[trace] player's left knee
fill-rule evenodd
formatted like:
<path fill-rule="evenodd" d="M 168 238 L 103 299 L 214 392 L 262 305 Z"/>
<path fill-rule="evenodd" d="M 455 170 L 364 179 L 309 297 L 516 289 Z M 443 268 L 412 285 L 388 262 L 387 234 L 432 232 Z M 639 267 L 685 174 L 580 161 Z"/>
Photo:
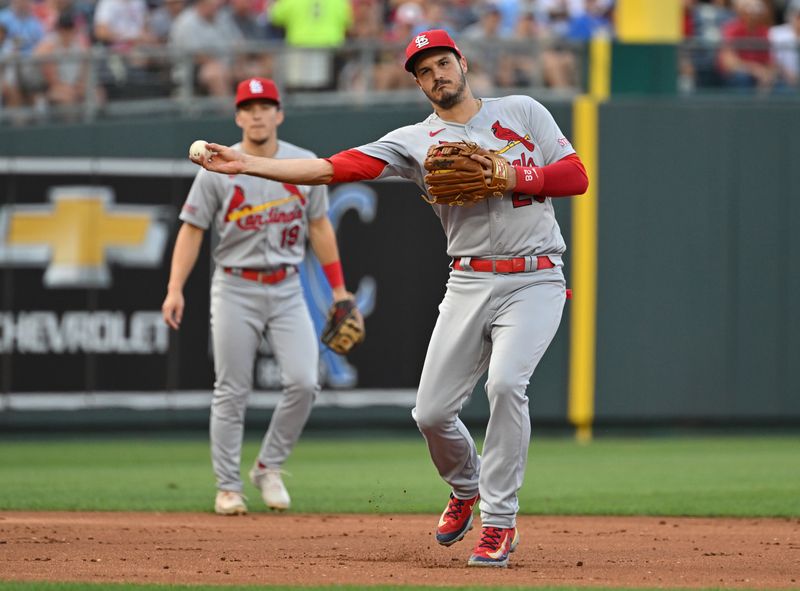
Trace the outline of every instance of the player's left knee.
<path fill-rule="evenodd" d="M 504 376 L 494 377 L 487 380 L 486 387 L 487 396 L 491 398 L 495 396 L 510 397 L 508 396 L 517 397 L 524 396 L 527 388 L 527 384 L 523 384 L 518 381 Z"/>
<path fill-rule="evenodd" d="M 412 414 L 419 429 L 422 433 L 439 431 L 455 422 L 455 416 L 448 412 L 440 408 L 434 407 L 426 408 L 417 406 Z"/>
<path fill-rule="evenodd" d="M 297 396 L 314 398 L 319 390 L 319 383 L 315 376 L 300 376 L 286 381 L 285 390 L 289 393 Z"/>

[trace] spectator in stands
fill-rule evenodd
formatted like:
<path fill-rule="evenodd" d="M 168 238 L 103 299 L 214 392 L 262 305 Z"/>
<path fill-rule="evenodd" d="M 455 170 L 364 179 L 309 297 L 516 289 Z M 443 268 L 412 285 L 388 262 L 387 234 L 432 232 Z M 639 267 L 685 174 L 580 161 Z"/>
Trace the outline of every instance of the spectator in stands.
<path fill-rule="evenodd" d="M 426 2 L 422 4 L 426 30 L 435 29 L 442 29 L 453 35 L 458 32 L 456 24 L 457 18 L 453 13 L 447 10 L 447 6 L 441 2 Z"/>
<path fill-rule="evenodd" d="M 176 19 L 186 7 L 186 0 L 164 0 L 164 2 L 150 13 L 149 26 L 150 32 L 158 45 L 164 46 L 168 44 L 170 31 Z"/>
<path fill-rule="evenodd" d="M 536 9 L 542 10 L 548 13 L 561 12 L 566 12 L 569 19 L 579 16 L 590 10 L 589 6 L 589 0 L 535 0 Z M 603 13 L 608 15 L 613 7 L 614 0 L 596 0 L 597 8 Z"/>
<path fill-rule="evenodd" d="M 42 58 L 52 57 L 54 59 L 42 61 L 40 66 L 44 85 L 44 93 L 48 104 L 61 107 L 79 105 L 84 99 L 87 92 L 89 65 L 87 57 L 88 39 L 77 30 L 76 14 L 68 11 L 60 14 L 53 31 L 49 33 L 34 51 L 35 55 Z M 73 117 L 79 113 L 75 110 L 66 112 L 67 116 Z M 100 100 L 99 89 L 94 89 L 96 100 Z"/>
<path fill-rule="evenodd" d="M 535 9 L 531 7 L 523 10 L 514 32 L 513 39 L 524 42 L 536 51 L 530 53 L 520 53 L 516 55 L 515 71 L 517 79 L 517 85 L 522 86 L 544 85 L 556 89 L 566 89 L 575 88 L 577 84 L 577 66 L 574 52 L 567 47 L 563 47 L 555 43 L 555 37 L 548 27 L 537 18 Z"/>
<path fill-rule="evenodd" d="M 480 4 L 481 0 L 449 0 L 447 20 L 454 27 L 455 31 L 462 31 L 479 20 Z M 502 5 L 516 5 L 519 0 L 495 0 Z"/>
<path fill-rule="evenodd" d="M 718 43 L 722 38 L 722 29 L 725 24 L 735 18 L 735 14 L 730 6 L 730 0 L 709 0 L 704 2 L 698 1 L 692 3 L 691 12 L 691 22 L 690 29 L 693 36 L 714 43 Z"/>
<path fill-rule="evenodd" d="M 72 0 L 35 0 L 32 9 L 33 14 L 43 26 L 45 33 L 55 30 L 56 26 L 56 22 L 61 12 L 72 9 Z"/>
<path fill-rule="evenodd" d="M 94 40 L 109 50 L 108 57 L 100 74 L 103 84 L 111 94 L 130 97 L 147 90 L 148 86 L 152 83 L 151 67 L 151 57 L 146 52 L 158 43 L 150 32 L 148 25 L 149 10 L 145 0 L 98 0 L 94 15 L 93 28 Z"/>
<path fill-rule="evenodd" d="M 578 14 L 571 16 L 566 33 L 566 37 L 572 41 L 587 42 L 597 35 L 611 35 L 612 25 L 608 13 L 608 9 L 601 0 L 585 0 L 585 10 Z"/>
<path fill-rule="evenodd" d="M 0 11 L 0 24 L 5 28 L 8 47 L 6 51 L 7 55 L 14 55 L 20 58 L 25 58 L 32 55 L 34 49 L 44 36 L 44 28 L 33 12 L 33 6 L 31 0 L 11 0 L 8 7 Z M 4 83 L 5 102 L 10 107 L 21 106 L 31 104 L 34 95 L 41 87 L 41 81 L 35 64 L 24 59 L 20 61 L 5 68 Z M 20 117 L 19 122 L 24 124 L 24 117 Z"/>
<path fill-rule="evenodd" d="M 414 2 L 407 1 L 402 3 L 394 10 L 392 20 L 382 39 L 389 47 L 380 52 L 375 69 L 375 89 L 380 91 L 417 88 L 413 78 L 408 75 L 403 66 L 405 61 L 405 46 L 415 34 L 427 29 L 419 27 L 425 22 L 423 10 L 420 5 Z"/>
<path fill-rule="evenodd" d="M 347 32 L 352 23 L 352 11 L 350 0 L 277 0 L 269 12 L 270 23 L 285 29 L 286 43 L 291 49 L 285 53 L 286 87 L 293 89 L 318 90 L 333 90 L 336 86 L 336 71 L 343 65 L 339 55 L 334 62 L 334 49 L 342 46 L 345 42 Z"/>
<path fill-rule="evenodd" d="M 681 75 L 680 84 L 681 89 L 686 92 L 704 88 L 722 87 L 723 83 L 717 64 L 717 57 L 719 45 L 722 39 L 722 27 L 736 16 L 730 8 L 728 0 L 712 0 L 704 2 L 697 0 L 687 0 L 686 7 L 687 18 L 684 23 L 686 38 L 689 42 L 686 51 L 682 52 L 679 66 Z"/>
<path fill-rule="evenodd" d="M 755 88 L 762 92 L 768 92 L 774 84 L 776 72 L 768 41 L 768 28 L 764 23 L 767 13 L 763 0 L 735 0 L 734 5 L 737 16 L 722 27 L 723 41 L 719 54 L 719 67 L 725 84 L 731 88 L 748 89 Z"/>
<path fill-rule="evenodd" d="M 91 26 L 93 22 L 93 16 L 95 5 L 94 0 L 44 0 L 36 5 L 35 13 L 37 17 L 43 25 L 46 32 L 50 32 L 55 30 L 57 21 L 61 14 L 68 11 L 74 15 L 75 27 L 77 33 L 84 36 L 84 38 L 89 39 L 91 35 Z"/>
<path fill-rule="evenodd" d="M 172 48 L 193 54 L 177 65 L 175 74 L 181 84 L 189 83 L 199 85 L 201 92 L 218 97 L 229 97 L 232 93 L 234 80 L 239 79 L 236 60 L 232 54 L 242 43 L 244 38 L 228 14 L 220 10 L 221 6 L 220 0 L 196 0 L 193 6 L 183 11 L 176 19 L 171 30 L 169 43 Z"/>
<path fill-rule="evenodd" d="M 362 41 L 371 41 L 380 40 L 383 35 L 382 4 L 381 0 L 353 0 L 352 4 L 353 12 L 353 22 L 348 31 L 348 38 L 351 40 Z"/>
<path fill-rule="evenodd" d="M 567 0 L 544 0 L 538 8 L 545 16 L 544 20 L 550 30 L 556 38 L 562 39 L 566 39 L 568 29 L 570 22 L 570 14 Z"/>
<path fill-rule="evenodd" d="M 18 85 L 18 77 L 16 74 L 16 68 L 14 64 L 10 63 L 6 64 L 0 64 L 0 106 L 7 107 L 19 107 L 23 102 L 23 98 Z M 0 60 L 11 60 L 17 55 L 16 42 L 8 35 L 7 26 L 0 21 Z"/>
<path fill-rule="evenodd" d="M 394 11 L 389 25 L 384 34 L 384 41 L 388 43 L 407 43 L 409 39 L 418 33 L 424 31 L 426 23 L 423 8 L 416 2 L 407 1 L 399 5 Z M 404 46 L 402 56 L 398 56 L 400 65 L 405 62 Z"/>
<path fill-rule="evenodd" d="M 7 37 L 13 42 L 16 50 L 21 56 L 30 55 L 37 44 L 43 39 L 45 31 L 43 26 L 33 13 L 31 0 L 11 0 L 7 8 L 0 10 L 0 22 L 5 28 Z"/>
<path fill-rule="evenodd" d="M 504 36 L 514 36 L 518 25 L 520 21 L 526 18 L 528 14 L 533 14 L 533 18 L 538 22 L 543 23 L 544 12 L 541 0 L 493 0 L 500 11 L 501 15 L 501 31 Z"/>
<path fill-rule="evenodd" d="M 466 47 L 467 54 L 475 56 L 470 62 L 470 67 L 468 72 L 469 82 L 472 87 L 478 86 L 483 91 L 490 91 L 492 86 L 509 87 L 516 86 L 515 71 L 515 62 L 513 54 L 508 52 L 508 46 L 503 43 L 504 39 L 501 30 L 501 11 L 499 5 L 491 0 L 484 3 L 480 9 L 480 16 L 478 21 L 464 30 L 460 36 L 460 43 Z M 476 81 L 475 77 L 479 74 L 486 79 L 481 81 Z"/>
<path fill-rule="evenodd" d="M 467 40 L 495 40 L 500 39 L 502 35 L 501 24 L 501 9 L 498 2 L 492 0 L 488 0 L 481 5 L 479 12 L 479 20 L 462 31 L 460 38 Z"/>
<path fill-rule="evenodd" d="M 364 68 L 364 61 L 363 44 L 379 43 L 383 36 L 383 24 L 382 15 L 383 3 L 378 0 L 353 0 L 353 24 L 348 31 L 348 40 L 352 43 L 362 47 L 351 50 L 345 50 L 342 54 L 344 64 L 339 72 L 337 84 L 339 89 L 343 91 L 364 94 L 374 89 L 374 81 L 370 78 L 370 74 L 374 75 L 374 69 Z M 375 65 L 380 61 L 376 58 Z"/>
<path fill-rule="evenodd" d="M 785 9 L 785 23 L 769 28 L 769 38 L 778 71 L 778 84 L 791 88 L 797 88 L 800 84 L 800 0 L 792 0 Z"/>
<path fill-rule="evenodd" d="M 588 10 L 589 0 L 535 0 L 533 8 L 539 20 L 558 38 L 567 38 L 571 21 L 583 16 Z M 614 0 L 595 0 L 595 10 L 609 18 Z"/>
<path fill-rule="evenodd" d="M 267 37 L 267 29 L 265 21 L 259 20 L 255 5 L 253 0 L 228 0 L 228 5 L 222 9 L 228 13 L 246 41 L 264 41 Z"/>
<path fill-rule="evenodd" d="M 95 39 L 115 52 L 128 53 L 137 47 L 150 45 L 154 41 L 147 28 L 148 12 L 148 7 L 145 0 L 98 0 L 94 16 L 94 23 L 93 30 Z"/>
<path fill-rule="evenodd" d="M 264 43 L 268 38 L 268 30 L 266 20 L 260 20 L 257 10 L 257 6 L 253 0 L 228 0 L 228 4 L 222 9 L 230 18 L 241 33 L 243 43 L 251 45 Z M 257 49 L 252 48 L 242 53 L 237 60 L 238 66 L 238 73 L 237 78 L 241 79 L 259 77 L 272 78 L 273 64 L 273 56 L 268 52 L 263 50 L 263 46 Z"/>

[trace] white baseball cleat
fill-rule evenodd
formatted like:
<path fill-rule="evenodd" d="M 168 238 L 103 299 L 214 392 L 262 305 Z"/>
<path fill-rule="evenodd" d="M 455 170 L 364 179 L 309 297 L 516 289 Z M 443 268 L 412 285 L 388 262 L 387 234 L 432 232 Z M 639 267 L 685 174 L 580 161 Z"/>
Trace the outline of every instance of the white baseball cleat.
<path fill-rule="evenodd" d="M 244 497 L 241 493 L 233 491 L 218 491 L 215 502 L 215 513 L 222 515 L 243 515 L 247 513 L 247 508 L 245 502 Z"/>
<path fill-rule="evenodd" d="M 250 471 L 249 475 L 252 482 L 261 492 L 262 497 L 266 505 L 271 509 L 281 511 L 289 509 L 290 505 L 290 497 L 282 479 L 282 471 L 279 469 L 260 468 L 256 467 Z"/>

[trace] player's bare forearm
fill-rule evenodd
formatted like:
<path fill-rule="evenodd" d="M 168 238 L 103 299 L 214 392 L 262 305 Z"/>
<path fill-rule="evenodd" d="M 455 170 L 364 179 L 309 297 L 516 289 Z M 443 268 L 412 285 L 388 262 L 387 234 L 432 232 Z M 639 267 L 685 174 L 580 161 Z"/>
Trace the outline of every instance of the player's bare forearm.
<path fill-rule="evenodd" d="M 181 291 L 198 257 L 203 238 L 204 230 L 191 224 L 184 223 L 179 230 L 176 240 L 173 252 L 168 290 L 177 289 Z"/>
<path fill-rule="evenodd" d="M 318 185 L 330 183 L 333 178 L 333 166 L 326 160 L 320 158 L 316 159 L 277 159 L 248 155 L 223 145 L 207 142 L 206 147 L 211 152 L 209 156 L 192 160 L 210 171 L 225 174 L 245 174 L 281 182 L 304 185 Z"/>
<path fill-rule="evenodd" d="M 331 263 L 338 261 L 340 257 L 334 229 L 328 217 L 325 216 L 309 221 L 309 240 L 311 247 L 320 263 L 323 267 Z M 332 288 L 334 299 L 336 301 L 348 298 L 352 295 L 347 291 L 345 286 Z"/>
<path fill-rule="evenodd" d="M 172 258 L 169 282 L 167 288 L 167 294 L 162 305 L 162 316 L 165 322 L 172 328 L 177 330 L 181 323 L 185 305 L 183 293 L 183 288 L 188 277 L 195 264 L 198 257 L 203 238 L 203 230 L 185 222 L 178 232 Z"/>
<path fill-rule="evenodd" d="M 309 239 L 312 248 L 315 254 L 322 265 L 326 265 L 339 259 L 339 253 L 334 230 L 332 224 L 327 216 L 309 220 Z"/>
<path fill-rule="evenodd" d="M 513 193 L 517 185 L 517 174 L 516 169 L 512 166 L 508 166 L 508 177 L 507 192 Z"/>

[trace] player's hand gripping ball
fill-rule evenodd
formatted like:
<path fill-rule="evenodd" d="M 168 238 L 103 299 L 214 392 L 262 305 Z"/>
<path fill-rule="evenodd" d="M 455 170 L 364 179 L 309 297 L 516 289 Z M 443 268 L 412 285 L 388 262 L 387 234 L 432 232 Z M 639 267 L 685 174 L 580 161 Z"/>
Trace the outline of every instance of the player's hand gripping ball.
<path fill-rule="evenodd" d="M 340 354 L 347 354 L 365 339 L 365 327 L 364 320 L 353 299 L 346 299 L 334 303 L 329 310 L 327 320 L 321 334 L 321 341 L 332 350 Z"/>
<path fill-rule="evenodd" d="M 206 140 L 195 140 L 191 145 L 189 149 L 189 155 L 192 159 L 197 160 L 205 160 L 210 155 L 210 151 L 206 147 Z"/>
<path fill-rule="evenodd" d="M 472 142 L 446 142 L 429 146 L 423 167 L 429 172 L 424 178 L 430 198 L 422 197 L 429 203 L 452 205 L 472 205 L 489 197 L 502 197 L 508 186 L 510 167 L 507 160 L 493 151 L 487 150 Z M 474 153 L 491 160 L 491 171 L 479 162 L 471 158 Z"/>

